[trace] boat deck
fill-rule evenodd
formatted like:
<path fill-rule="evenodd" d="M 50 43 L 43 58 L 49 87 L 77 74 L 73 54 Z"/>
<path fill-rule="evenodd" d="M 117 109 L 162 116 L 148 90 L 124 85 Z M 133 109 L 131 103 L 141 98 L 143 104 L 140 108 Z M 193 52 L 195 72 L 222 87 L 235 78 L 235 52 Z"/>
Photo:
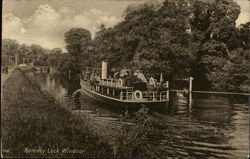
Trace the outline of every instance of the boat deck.
<path fill-rule="evenodd" d="M 134 87 L 127 87 L 121 86 L 118 84 L 114 84 L 117 82 L 112 81 L 108 81 L 100 82 L 94 85 L 92 85 L 89 83 L 85 81 L 81 80 L 81 87 L 86 90 L 100 96 L 112 99 L 117 100 L 124 102 L 135 102 L 133 103 L 153 102 L 157 103 L 158 102 L 165 102 L 169 101 L 169 91 L 137 91 L 139 90 L 134 91 L 133 88 Z"/>

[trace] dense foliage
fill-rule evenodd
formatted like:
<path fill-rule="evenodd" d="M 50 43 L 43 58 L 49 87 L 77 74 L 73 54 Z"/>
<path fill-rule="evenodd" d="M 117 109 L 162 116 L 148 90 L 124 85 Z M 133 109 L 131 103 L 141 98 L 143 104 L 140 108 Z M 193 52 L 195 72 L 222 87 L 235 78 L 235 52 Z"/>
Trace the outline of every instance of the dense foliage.
<path fill-rule="evenodd" d="M 45 56 L 42 58 L 49 59 L 47 64 L 55 66 L 63 73 L 68 74 L 69 72 L 74 75 L 78 74 L 85 66 L 89 66 L 100 67 L 101 60 L 108 60 L 110 69 L 128 67 L 131 69 L 140 69 L 145 73 L 146 77 L 152 76 L 159 79 L 160 73 L 163 73 L 164 79 L 170 80 L 184 78 L 194 76 L 194 89 L 199 90 L 241 91 L 249 92 L 249 69 L 250 22 L 236 27 L 236 21 L 240 13 L 240 8 L 238 4 L 232 0 L 165 0 L 162 2 L 149 2 L 136 6 L 130 5 L 124 12 L 124 20 L 111 28 L 107 28 L 102 24 L 92 40 L 89 31 L 82 28 L 73 28 L 65 33 L 66 48 L 69 54 L 61 55 Z M 41 50 L 35 46 L 36 50 Z"/>
<path fill-rule="evenodd" d="M 125 127 L 122 132 L 117 138 L 117 145 L 116 149 L 117 153 L 117 157 L 161 157 L 165 158 L 179 153 L 174 149 L 170 148 L 174 143 L 180 147 L 182 146 L 179 138 L 183 136 L 183 132 L 175 127 L 169 123 L 169 119 L 165 116 L 161 114 L 149 111 L 148 108 L 143 107 L 134 114 L 133 120 L 135 124 L 131 126 Z M 174 137 L 168 134 L 173 134 L 173 133 L 180 137 Z"/>
<path fill-rule="evenodd" d="M 58 57 L 62 55 L 62 49 L 60 48 L 55 48 L 51 50 L 47 49 L 44 48 L 39 45 L 35 45 L 35 44 L 32 45 L 20 44 L 15 40 L 7 39 L 3 39 L 2 44 L 2 53 L 3 61 L 2 65 L 12 65 L 14 61 L 14 58 L 15 54 L 18 54 L 18 64 L 25 63 L 29 63 L 33 62 L 35 66 L 43 66 L 52 65 L 54 66 L 58 65 Z"/>
<path fill-rule="evenodd" d="M 110 69 L 115 68 L 129 67 L 132 69 L 141 69 L 148 77 L 152 76 L 159 78 L 161 71 L 165 78 L 170 80 L 192 76 L 195 78 L 195 89 L 207 89 L 226 91 L 249 91 L 249 77 L 248 73 L 249 64 L 248 60 L 249 54 L 249 39 L 250 23 L 243 24 L 236 28 L 236 21 L 240 12 L 240 7 L 232 0 L 216 0 L 212 1 L 198 0 L 166 0 L 162 3 L 147 3 L 137 6 L 129 6 L 124 13 L 124 20 L 112 28 L 106 28 L 102 25 L 91 42 L 88 34 L 82 34 L 83 42 L 79 36 L 83 31 L 78 27 L 67 32 L 66 41 L 70 41 L 67 46 L 74 46 L 71 39 L 78 40 L 79 44 L 78 55 L 85 55 L 82 59 L 82 66 L 87 65 L 98 66 L 102 60 L 108 60 Z M 72 54 L 75 54 L 69 49 L 67 50 Z M 79 34 L 75 34 L 76 30 Z M 67 37 L 71 34 L 70 38 Z"/>

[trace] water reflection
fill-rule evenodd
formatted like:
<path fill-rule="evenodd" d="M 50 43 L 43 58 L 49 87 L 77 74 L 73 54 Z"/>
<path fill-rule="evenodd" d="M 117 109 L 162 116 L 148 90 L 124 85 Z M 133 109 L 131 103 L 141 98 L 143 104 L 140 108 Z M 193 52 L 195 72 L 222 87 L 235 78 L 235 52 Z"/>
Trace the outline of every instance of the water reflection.
<path fill-rule="evenodd" d="M 227 95 L 215 95 L 193 94 L 190 96 L 184 96 L 176 94 L 176 92 L 170 92 L 170 100 L 165 107 L 158 108 L 155 110 L 165 115 L 169 125 L 176 127 L 182 132 L 182 135 L 172 134 L 176 139 L 176 142 L 173 143 L 171 148 L 175 150 L 173 156 L 177 155 L 182 157 L 193 156 L 200 158 L 208 157 L 220 158 L 218 157 L 227 158 L 246 158 L 248 151 L 248 135 L 249 131 L 248 127 L 249 123 L 248 116 L 248 97 Z M 80 88 L 78 81 L 68 81 L 58 74 L 33 74 L 33 76 L 42 89 L 46 90 L 59 101 L 64 102 L 68 98 L 69 98 L 74 91 Z M 99 103 L 91 103 L 87 100 L 81 97 L 81 109 L 94 111 L 97 116 L 108 117 L 119 117 L 127 110 L 117 107 L 105 106 Z M 165 141 L 163 137 L 161 140 L 163 146 Z M 178 140 L 180 144 L 176 144 Z"/>

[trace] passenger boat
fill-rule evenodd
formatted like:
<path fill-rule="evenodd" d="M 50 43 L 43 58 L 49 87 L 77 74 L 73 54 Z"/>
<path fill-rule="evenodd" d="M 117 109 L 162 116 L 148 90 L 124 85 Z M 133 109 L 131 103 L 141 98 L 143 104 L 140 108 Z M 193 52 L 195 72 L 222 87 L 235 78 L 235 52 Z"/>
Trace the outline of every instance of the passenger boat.
<path fill-rule="evenodd" d="M 102 62 L 101 74 L 101 78 L 100 79 L 98 75 L 96 75 L 97 79 L 96 78 L 94 82 L 88 79 L 82 77 L 80 78 L 81 92 L 84 94 L 82 95 L 90 98 L 88 99 L 92 99 L 92 100 L 101 102 L 109 105 L 120 106 L 122 106 L 120 105 L 132 107 L 145 106 L 151 107 L 149 106 L 156 106 L 165 105 L 166 103 L 169 99 L 169 92 L 167 88 L 168 84 L 166 82 L 164 89 L 159 90 L 155 89 L 147 90 L 141 90 L 135 87 L 130 87 L 125 85 L 125 83 L 124 79 L 120 78 L 107 78 L 107 62 Z M 153 80 L 152 77 L 148 83 L 147 81 L 147 85 L 152 85 Z"/>

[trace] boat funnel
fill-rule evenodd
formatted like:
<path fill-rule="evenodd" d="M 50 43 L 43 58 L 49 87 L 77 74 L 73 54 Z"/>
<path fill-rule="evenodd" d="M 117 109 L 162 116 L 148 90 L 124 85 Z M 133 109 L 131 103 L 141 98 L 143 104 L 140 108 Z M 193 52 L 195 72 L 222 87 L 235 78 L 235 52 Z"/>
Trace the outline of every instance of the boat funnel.
<path fill-rule="evenodd" d="M 103 79 L 107 79 L 107 62 L 106 61 L 102 61 L 102 69 L 101 78 Z"/>

